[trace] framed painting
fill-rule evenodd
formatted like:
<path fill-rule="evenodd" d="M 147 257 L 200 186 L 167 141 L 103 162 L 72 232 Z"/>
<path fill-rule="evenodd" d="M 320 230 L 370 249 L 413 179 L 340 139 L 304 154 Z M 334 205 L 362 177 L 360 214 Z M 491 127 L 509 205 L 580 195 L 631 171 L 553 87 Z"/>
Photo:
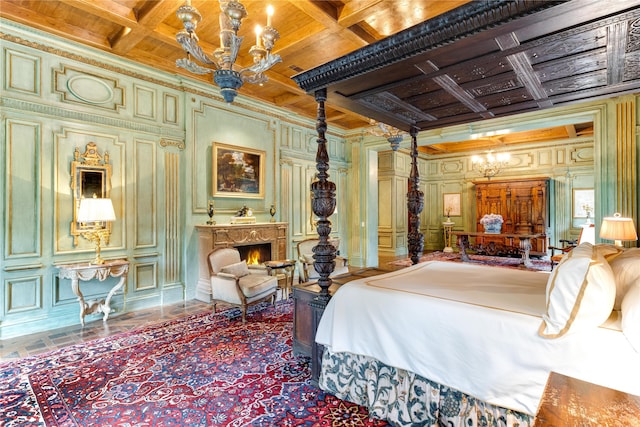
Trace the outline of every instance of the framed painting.
<path fill-rule="evenodd" d="M 453 216 L 461 216 L 461 193 L 443 193 L 443 214 L 448 217 Z"/>
<path fill-rule="evenodd" d="M 573 218 L 591 218 L 594 208 L 594 189 L 588 189 L 573 189 Z"/>
<path fill-rule="evenodd" d="M 212 149 L 212 181 L 213 197 L 246 198 L 264 198 L 265 188 L 265 151 L 223 144 L 214 142 Z"/>

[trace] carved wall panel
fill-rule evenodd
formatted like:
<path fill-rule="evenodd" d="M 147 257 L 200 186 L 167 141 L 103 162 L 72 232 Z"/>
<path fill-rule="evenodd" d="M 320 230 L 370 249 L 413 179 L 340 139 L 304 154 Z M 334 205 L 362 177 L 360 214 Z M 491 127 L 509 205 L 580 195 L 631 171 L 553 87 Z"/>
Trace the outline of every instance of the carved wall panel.
<path fill-rule="evenodd" d="M 41 58 L 22 52 L 5 49 L 5 56 L 6 65 L 5 70 L 6 74 L 5 76 L 4 89 L 8 91 L 20 92 L 32 95 L 40 96 L 41 90 L 41 81 L 40 77 L 41 69 Z"/>
<path fill-rule="evenodd" d="M 134 117 L 139 118 L 154 120 L 156 119 L 156 102 L 157 92 L 155 89 L 140 85 L 134 85 L 133 93 L 134 111 Z"/>
<path fill-rule="evenodd" d="M 19 258 L 29 256 L 41 256 L 41 246 L 42 232 L 40 220 L 41 216 L 41 177 L 42 171 L 40 166 L 42 158 L 41 147 L 41 127 L 39 123 L 11 119 L 6 121 L 6 145 L 3 157 L 8 174 L 5 181 L 4 198 L 7 202 L 5 209 L 7 226 L 4 243 L 5 247 L 5 253 L 8 258 Z"/>
<path fill-rule="evenodd" d="M 116 79 L 111 78 L 79 69 L 63 65 L 60 69 L 54 71 L 54 88 L 55 92 L 59 93 L 63 102 L 69 102 L 117 112 L 120 108 L 124 107 L 124 89 L 120 87 Z"/>

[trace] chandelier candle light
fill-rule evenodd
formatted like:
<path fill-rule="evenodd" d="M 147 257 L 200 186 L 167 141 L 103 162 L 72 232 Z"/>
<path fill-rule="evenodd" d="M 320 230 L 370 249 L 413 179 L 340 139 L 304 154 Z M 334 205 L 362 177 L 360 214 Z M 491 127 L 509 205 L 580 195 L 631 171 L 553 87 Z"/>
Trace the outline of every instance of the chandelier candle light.
<path fill-rule="evenodd" d="M 490 178 L 498 174 L 507 164 L 510 158 L 510 153 L 498 153 L 494 155 L 493 150 L 487 151 L 486 158 L 475 155 L 471 157 L 473 168 L 490 180 Z"/>
<path fill-rule="evenodd" d="M 277 30 L 270 25 L 274 11 L 272 6 L 267 7 L 267 22 L 265 27 L 255 26 L 256 44 L 250 48 L 249 53 L 253 58 L 253 65 L 244 68 L 236 64 L 239 51 L 244 38 L 237 35 L 243 18 L 247 17 L 247 12 L 244 6 L 237 0 L 219 0 L 221 12 L 219 16 L 220 28 L 220 47 L 214 50 L 212 58 L 206 55 L 198 44 L 199 40 L 196 34 L 196 28 L 202 17 L 199 11 L 191 5 L 191 1 L 187 0 L 185 4 L 178 8 L 176 15 L 183 23 L 184 29 L 177 33 L 176 38 L 178 42 L 188 54 L 187 58 L 177 59 L 176 65 L 198 75 L 213 73 L 213 80 L 220 88 L 222 96 L 227 103 L 232 103 L 237 94 L 237 90 L 246 82 L 261 85 L 269 79 L 263 73 L 282 60 L 280 56 L 271 54 L 275 42 L 280 36 Z M 201 66 L 192 61 L 191 56 L 206 66 Z"/>

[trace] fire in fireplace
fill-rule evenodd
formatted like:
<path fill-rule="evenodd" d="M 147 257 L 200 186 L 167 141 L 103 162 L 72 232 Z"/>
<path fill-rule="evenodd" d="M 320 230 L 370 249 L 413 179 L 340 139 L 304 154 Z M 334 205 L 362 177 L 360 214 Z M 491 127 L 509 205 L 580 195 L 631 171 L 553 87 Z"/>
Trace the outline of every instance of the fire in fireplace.
<path fill-rule="evenodd" d="M 262 244 L 256 244 L 248 245 L 236 246 L 240 254 L 241 260 L 246 260 L 247 264 L 254 265 L 261 264 L 267 261 L 271 260 L 271 243 L 264 243 Z"/>

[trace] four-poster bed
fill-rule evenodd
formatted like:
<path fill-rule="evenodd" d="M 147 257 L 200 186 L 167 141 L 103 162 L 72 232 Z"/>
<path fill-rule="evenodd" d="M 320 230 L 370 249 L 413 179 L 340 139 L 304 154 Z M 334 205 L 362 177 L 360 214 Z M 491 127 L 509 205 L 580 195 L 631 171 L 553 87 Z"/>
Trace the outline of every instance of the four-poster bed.
<path fill-rule="evenodd" d="M 507 387 L 493 399 L 491 383 L 451 379 L 451 383 L 436 383 L 430 373 L 446 370 L 446 358 L 452 354 L 438 355 L 418 343 L 423 352 L 396 365 L 384 352 L 404 347 L 392 339 L 402 332 L 379 323 L 371 307 L 377 307 L 377 317 L 390 317 L 381 313 L 392 312 L 391 321 L 411 328 L 411 319 L 405 314 L 414 312 L 417 329 L 445 330 L 446 309 L 440 317 L 429 317 L 430 313 L 442 311 L 441 302 L 467 321 L 467 325 L 454 325 L 453 331 L 463 331 L 474 325 L 514 327 L 507 332 L 520 339 L 524 335 L 546 350 L 549 345 L 542 337 L 531 336 L 531 326 L 544 311 L 546 276 L 528 276 L 519 271 L 514 275 L 483 271 L 487 288 L 495 289 L 533 282 L 525 292 L 533 295 L 533 304 L 515 310 L 507 304 L 477 309 L 482 303 L 436 292 L 415 298 L 421 277 L 459 277 L 436 262 L 423 272 L 423 265 L 415 265 L 403 273 L 389 273 L 375 281 L 385 281 L 385 286 L 373 285 L 367 278 L 344 285 L 331 300 L 328 292 L 335 251 L 327 242 L 331 229 L 327 219 L 335 206 L 335 186 L 329 180 L 325 133 L 326 130 L 325 102 L 327 101 L 411 133 L 411 159 L 413 159 L 407 196 L 409 214 L 408 251 L 412 262 L 416 264 L 423 250 L 423 235 L 420 233 L 420 214 L 423 207 L 423 193 L 418 189 L 417 136 L 419 131 L 533 111 L 583 100 L 635 92 L 640 87 L 640 73 L 635 65 L 640 51 L 640 6 L 637 1 L 600 2 L 595 0 L 530 1 L 512 0 L 475 1 L 338 59 L 293 77 L 302 90 L 313 93 L 318 103 L 318 151 L 316 160 L 320 179 L 313 186 L 313 211 L 317 215 L 320 244 L 315 249 L 321 295 L 312 303 L 314 331 L 321 322 L 324 324 L 312 352 L 313 378 L 318 378 L 322 366 L 322 388 L 366 406 L 375 414 L 399 425 L 433 422 L 451 423 L 486 422 L 489 418 L 510 424 L 528 425 L 532 420 L 540 393 L 540 372 L 557 365 L 550 363 L 537 366 L 536 378 L 500 372 L 511 380 L 523 382 L 515 390 Z M 600 319 L 593 332 L 603 342 L 614 343 L 626 361 L 619 366 L 628 367 L 640 362 L 639 354 L 630 348 L 620 330 L 619 319 L 611 319 L 607 327 L 596 327 L 608 319 Z M 358 353 L 359 347 L 333 343 L 370 340 L 381 345 L 382 353 Z M 482 276 L 472 265 L 465 278 L 458 278 L 458 285 L 472 284 Z M 580 356 L 586 341 L 573 337 L 565 349 Z M 421 364 L 420 358 L 432 358 L 438 362 L 432 370 L 410 369 Z M 607 359 L 602 353 L 581 367 L 587 371 Z M 409 283 L 410 288 L 393 289 L 397 274 L 408 274 L 398 282 Z M 463 373 L 472 376 L 490 366 L 474 365 Z M 466 341 L 472 337 L 456 336 L 463 354 Z M 398 294 L 410 294 L 395 305 L 388 305 Z M 340 303 L 349 305 L 347 318 L 340 314 Z M 509 395 L 520 393 L 529 397 L 509 401 Z M 361 335 L 339 335 L 339 332 L 353 329 Z M 433 400 L 419 400 L 415 394 L 429 394 Z M 428 282 L 436 290 L 444 287 L 440 281 Z M 446 381 L 452 377 L 434 374 L 435 380 Z M 358 312 L 350 304 L 357 302 L 365 306 Z M 419 300 L 426 305 L 403 309 Z M 386 341 L 376 340 L 376 333 L 391 338 Z M 491 357 L 476 362 L 491 365 Z M 617 378 L 624 374 L 604 369 Z M 508 300 L 512 297 L 506 292 L 497 293 Z M 450 349 L 453 343 L 436 342 Z M 481 352 L 488 348 L 481 345 L 476 350 Z M 524 366 L 514 365 L 515 373 Z M 509 313 L 502 319 L 496 313 Z M 527 354 L 527 347 L 516 349 Z M 322 317 L 329 304 L 330 313 Z M 628 387 L 623 381 L 614 385 Z"/>

